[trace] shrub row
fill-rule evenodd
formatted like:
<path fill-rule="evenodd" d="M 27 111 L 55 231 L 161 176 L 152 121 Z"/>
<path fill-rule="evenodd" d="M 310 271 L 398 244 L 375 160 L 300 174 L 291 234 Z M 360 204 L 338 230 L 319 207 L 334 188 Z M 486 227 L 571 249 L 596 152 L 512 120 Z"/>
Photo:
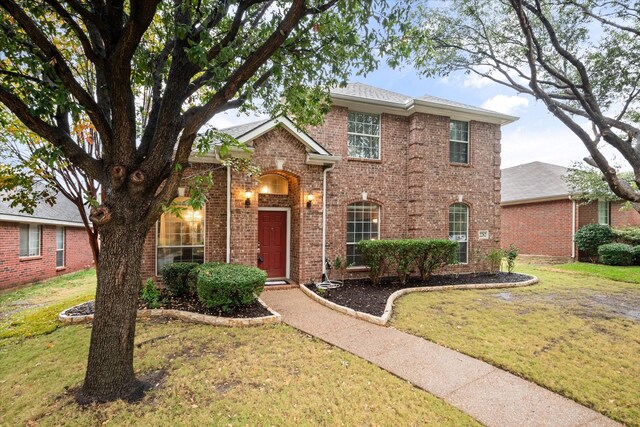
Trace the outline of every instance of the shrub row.
<path fill-rule="evenodd" d="M 369 273 L 373 283 L 377 285 L 388 270 L 394 270 L 402 284 L 406 284 L 408 276 L 414 271 L 418 271 L 423 281 L 427 279 L 432 273 L 448 264 L 455 263 L 458 246 L 457 242 L 444 239 L 403 239 L 401 240 L 364 240 L 359 242 L 358 247 L 364 258 L 365 265 L 369 267 Z"/>
<path fill-rule="evenodd" d="M 592 262 L 598 262 L 608 265 L 628 266 L 631 265 L 640 265 L 640 229 L 636 228 L 620 229 L 612 229 L 609 225 L 593 224 L 589 224 L 579 229 L 575 236 L 575 241 L 578 248 L 582 251 L 587 254 Z"/>
<path fill-rule="evenodd" d="M 266 281 L 266 273 L 256 267 L 238 264 L 230 264 L 215 262 L 202 264 L 192 263 L 174 263 L 165 265 L 160 273 L 167 289 L 173 296 L 180 297 L 191 295 L 196 295 L 201 302 L 208 307 L 221 310 L 227 312 L 239 307 L 253 303 L 262 291 Z"/>

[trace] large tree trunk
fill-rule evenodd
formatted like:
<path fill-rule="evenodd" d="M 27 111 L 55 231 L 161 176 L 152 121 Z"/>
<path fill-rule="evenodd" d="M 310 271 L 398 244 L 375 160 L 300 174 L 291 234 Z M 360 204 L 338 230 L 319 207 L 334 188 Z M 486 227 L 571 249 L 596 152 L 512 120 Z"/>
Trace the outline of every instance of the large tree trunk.
<path fill-rule="evenodd" d="M 84 384 L 78 395 L 79 402 L 104 402 L 121 398 L 131 400 L 141 395 L 143 385 L 135 378 L 133 366 L 133 354 L 137 305 L 141 279 L 140 275 L 143 246 L 148 228 L 143 221 L 128 221 L 118 224 L 109 224 L 100 229 L 101 245 L 97 275 L 98 283 L 95 304 L 95 309 L 86 376 Z"/>

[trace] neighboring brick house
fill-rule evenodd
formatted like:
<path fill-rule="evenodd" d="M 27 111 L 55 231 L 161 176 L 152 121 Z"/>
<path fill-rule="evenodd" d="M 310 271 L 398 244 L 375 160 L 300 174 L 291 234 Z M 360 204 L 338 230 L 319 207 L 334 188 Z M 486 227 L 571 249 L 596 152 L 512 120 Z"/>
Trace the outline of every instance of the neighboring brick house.
<path fill-rule="evenodd" d="M 191 158 L 195 168 L 213 171 L 215 182 L 203 211 L 186 210 L 181 219 L 165 213 L 147 239 L 143 262 L 143 276 L 154 276 L 165 263 L 180 261 L 223 261 L 256 265 L 266 270 L 270 278 L 282 278 L 299 283 L 321 279 L 325 259 L 332 260 L 337 256 L 346 257 L 352 273 L 364 271 L 356 244 L 363 239 L 406 238 L 450 238 L 459 240 L 461 264 L 451 268 L 460 273 L 479 269 L 470 255 L 476 249 L 487 251 L 499 245 L 500 236 L 500 148 L 501 126 L 518 118 L 433 97 L 414 98 L 362 84 L 351 84 L 332 92 L 333 105 L 322 126 L 301 131 L 288 118 L 275 118 L 223 130 L 248 145 L 253 163 L 261 168 L 262 174 L 256 181 L 221 167 L 214 155 Z"/>
<path fill-rule="evenodd" d="M 512 243 L 519 248 L 521 254 L 552 257 L 564 260 L 575 259 L 577 255 L 577 249 L 574 244 L 574 234 L 582 226 L 593 223 L 608 224 L 615 227 L 640 226 L 640 214 L 632 209 L 621 209 L 622 203 L 601 201 L 586 204 L 572 197 L 563 178 L 569 170 L 564 167 L 541 162 L 532 162 L 502 170 L 501 217 L 502 246 L 506 247 Z"/>
<path fill-rule="evenodd" d="M 93 266 L 93 258 L 87 234 L 76 206 L 61 195 L 53 206 L 43 202 L 38 203 L 32 215 L 20 212 L 19 208 L 12 208 L 9 202 L 0 201 L 0 289 L 49 278 Z"/>

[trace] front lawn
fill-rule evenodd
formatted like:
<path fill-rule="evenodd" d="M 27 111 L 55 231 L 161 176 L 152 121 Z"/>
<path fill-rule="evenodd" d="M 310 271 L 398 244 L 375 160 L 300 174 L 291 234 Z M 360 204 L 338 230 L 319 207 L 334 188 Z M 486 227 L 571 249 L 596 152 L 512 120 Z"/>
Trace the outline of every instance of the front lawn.
<path fill-rule="evenodd" d="M 396 303 L 391 324 L 397 328 L 489 362 L 566 396 L 629 425 L 640 426 L 640 389 L 637 382 L 640 377 L 640 288 L 639 284 L 608 280 L 597 275 L 568 273 L 521 264 L 516 271 L 539 276 L 540 284 L 525 288 L 461 291 L 413 294 L 402 297 Z M 611 267 L 606 267 L 607 274 L 631 281 L 637 280 L 625 267 L 620 274 Z"/>
<path fill-rule="evenodd" d="M 597 264 L 578 262 L 573 263 L 563 264 L 552 266 L 555 268 L 580 273 L 584 273 L 616 281 L 636 283 L 640 283 L 640 267 L 636 266 L 625 267 L 611 266 L 601 264 Z"/>
<path fill-rule="evenodd" d="M 29 339 L 18 333 L 0 340 L 0 424 L 15 425 L 204 425 L 437 425 L 480 425 L 474 420 L 448 404 L 363 360 L 283 325 L 246 328 L 226 328 L 164 320 L 139 322 L 137 328 L 135 358 L 137 375 L 154 385 L 141 402 L 133 404 L 118 402 L 81 408 L 74 403 L 72 392 L 81 384 L 85 370 L 90 330 L 90 325 L 59 326 L 32 333 Z M 52 292 L 46 292 L 46 285 L 14 295 L 2 295 L 0 313 L 15 311 L 19 304 L 40 304 L 23 311 L 6 316 L 13 318 L 51 311 L 52 306 L 66 303 L 92 293 L 94 280 L 87 274 L 84 285 L 52 286 Z M 33 331 L 25 320 L 23 328 Z"/>

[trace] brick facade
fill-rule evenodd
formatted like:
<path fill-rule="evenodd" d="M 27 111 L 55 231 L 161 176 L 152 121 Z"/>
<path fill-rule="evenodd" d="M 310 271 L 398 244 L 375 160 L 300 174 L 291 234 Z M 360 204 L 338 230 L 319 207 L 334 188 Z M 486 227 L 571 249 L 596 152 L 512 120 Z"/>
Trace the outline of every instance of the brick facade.
<path fill-rule="evenodd" d="M 577 250 L 572 249 L 574 232 L 586 225 L 598 222 L 598 203 L 581 204 L 576 201 L 575 208 L 575 230 L 572 231 L 574 203 L 567 197 L 566 199 L 529 203 L 512 204 L 502 206 L 501 222 L 502 246 L 506 248 L 512 243 L 518 247 L 522 255 L 531 255 L 564 258 L 569 259 L 577 254 Z M 640 214 L 633 210 L 620 210 L 622 204 L 618 202 L 611 202 L 610 207 L 610 223 L 612 227 L 620 228 L 631 226 L 640 226 Z"/>
<path fill-rule="evenodd" d="M 471 252 L 496 247 L 500 239 L 500 125 L 473 121 L 469 122 L 470 162 L 467 166 L 449 163 L 449 117 L 414 112 L 408 116 L 381 114 L 380 160 L 351 159 L 347 155 L 347 140 L 348 108 L 334 106 L 326 117 L 324 125 L 306 130 L 308 135 L 333 155 L 342 157 L 327 174 L 327 202 L 326 255 L 328 259 L 346 255 L 346 228 L 347 204 L 362 201 L 362 193 L 367 192 L 367 201 L 377 203 L 381 209 L 380 238 L 448 238 L 448 206 L 461 200 L 470 209 L 469 240 L 470 264 L 451 267 L 456 272 L 467 272 L 481 268 L 480 261 L 472 259 Z M 306 164 L 308 148 L 285 128 L 275 128 L 249 143 L 253 148 L 252 161 L 265 174 L 274 173 L 285 177 L 289 184 L 289 196 L 259 195 L 257 182 L 235 173 L 231 174 L 231 261 L 256 265 L 258 250 L 258 211 L 262 208 L 285 208 L 291 212 L 290 278 L 298 283 L 321 279 L 322 261 L 323 166 Z M 206 235 L 205 261 L 223 261 L 226 256 L 226 171 L 217 171 L 213 188 L 206 206 Z M 148 236 L 144 254 L 143 273 L 146 278 L 155 274 L 155 229 Z M 248 189 L 253 192 L 249 207 L 245 207 L 245 193 Z M 479 240 L 479 230 L 488 230 L 489 239 Z M 308 209 L 306 203 L 308 194 L 314 195 L 311 205 Z M 281 169 L 277 169 L 276 159 L 285 160 Z"/>
<path fill-rule="evenodd" d="M 0 266 L 0 289 L 50 278 L 93 266 L 93 258 L 85 228 L 79 227 L 65 227 L 65 236 L 64 267 L 56 269 L 56 225 L 41 225 L 40 256 L 20 258 L 20 223 L 0 221 Z"/>

